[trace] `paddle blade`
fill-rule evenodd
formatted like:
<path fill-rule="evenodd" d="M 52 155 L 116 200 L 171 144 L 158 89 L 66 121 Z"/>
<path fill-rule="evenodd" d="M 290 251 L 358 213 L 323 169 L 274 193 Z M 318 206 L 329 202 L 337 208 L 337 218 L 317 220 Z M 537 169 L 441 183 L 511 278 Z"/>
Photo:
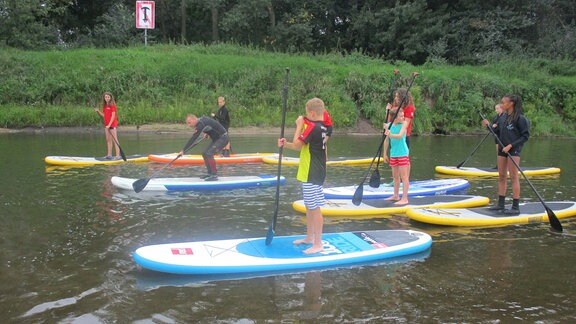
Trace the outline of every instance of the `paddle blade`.
<path fill-rule="evenodd" d="M 142 179 L 136 180 L 132 185 L 135 192 L 138 193 L 142 191 L 147 185 L 150 180 L 150 178 L 144 178 Z"/>
<path fill-rule="evenodd" d="M 375 169 L 372 174 L 369 180 L 369 186 L 373 188 L 379 188 L 379 187 L 381 184 L 381 177 L 378 169 Z"/>
<path fill-rule="evenodd" d="M 563 232 L 563 228 L 559 220 L 553 211 L 547 206 L 545 206 L 546 211 L 548 215 L 548 219 L 552 229 L 558 232 Z"/>
<path fill-rule="evenodd" d="M 274 230 L 272 226 L 270 226 L 267 233 L 265 243 L 267 246 L 270 245 L 273 239 L 275 234 Z"/>
<path fill-rule="evenodd" d="M 119 147 L 121 156 L 124 162 L 125 161 L 126 163 L 127 159 L 127 158 L 124 152 L 121 147 Z"/>
<path fill-rule="evenodd" d="M 354 205 L 358 206 L 361 204 L 363 196 L 363 183 L 361 183 L 357 188 L 353 195 L 352 202 Z"/>
<path fill-rule="evenodd" d="M 462 165 L 467 161 L 463 161 L 457 165 L 456 168 L 458 169 L 462 167 Z"/>

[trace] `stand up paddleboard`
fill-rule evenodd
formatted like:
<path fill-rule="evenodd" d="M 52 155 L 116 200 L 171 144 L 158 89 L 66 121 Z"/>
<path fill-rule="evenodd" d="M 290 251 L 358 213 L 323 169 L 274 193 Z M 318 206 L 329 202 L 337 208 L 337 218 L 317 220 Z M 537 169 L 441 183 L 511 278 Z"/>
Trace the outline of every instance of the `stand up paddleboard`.
<path fill-rule="evenodd" d="M 395 205 L 393 201 L 382 199 L 374 199 L 364 200 L 361 204 L 357 206 L 352 203 L 351 199 L 327 199 L 325 205 L 320 208 L 324 216 L 361 216 L 391 214 L 404 214 L 409 208 L 424 207 L 461 208 L 483 206 L 489 204 L 489 198 L 480 196 L 462 195 L 438 195 L 436 196 L 417 196 L 409 198 L 409 204 L 405 205 Z M 299 212 L 305 213 L 306 209 L 303 200 L 298 200 L 293 203 L 293 208 Z"/>
<path fill-rule="evenodd" d="M 461 176 L 483 176 L 498 177 L 498 170 L 495 168 L 486 168 L 466 167 L 462 167 L 458 168 L 455 166 L 436 166 L 434 170 L 438 173 L 450 175 Z M 551 175 L 560 173 L 561 169 L 553 167 L 520 167 L 526 176 Z"/>
<path fill-rule="evenodd" d="M 120 159 L 109 160 L 102 157 L 84 157 L 62 156 L 49 156 L 45 157 L 45 163 L 50 165 L 67 166 L 79 166 L 98 165 L 102 165 L 119 164 L 127 162 L 148 162 L 148 156 L 138 155 L 131 155 L 127 156 L 126 155 L 127 161 Z"/>
<path fill-rule="evenodd" d="M 148 291 L 164 287 L 179 287 L 196 286 L 199 284 L 218 281 L 237 280 L 260 278 L 273 276 L 298 275 L 306 276 L 310 273 L 315 273 L 322 271 L 369 266 L 390 267 L 384 270 L 386 274 L 397 269 L 394 265 L 411 262 L 421 262 L 426 260 L 431 255 L 431 248 L 422 252 L 380 260 L 342 265 L 335 268 L 328 268 L 324 267 L 293 270 L 281 270 L 257 272 L 217 274 L 183 275 L 178 275 L 149 271 L 142 271 L 134 273 L 136 281 L 135 285 L 137 289 Z"/>
<path fill-rule="evenodd" d="M 410 181 L 409 196 L 435 195 L 439 195 L 463 191 L 469 187 L 469 182 L 464 179 L 443 179 L 439 180 Z M 364 185 L 363 192 L 363 199 L 377 199 L 389 197 L 393 195 L 393 183 L 383 183 L 377 188 L 373 188 L 368 185 Z M 343 187 L 324 188 L 325 197 L 329 199 L 352 199 L 357 188 L 357 186 L 345 186 Z M 402 186 L 400 186 L 400 195 L 402 192 Z"/>
<path fill-rule="evenodd" d="M 160 155 L 152 154 L 148 156 L 149 160 L 153 162 L 164 163 L 182 164 L 197 165 L 204 165 L 204 160 L 202 155 L 184 155 L 175 161 L 172 161 L 177 157 L 177 152 L 172 154 L 164 154 Z M 230 157 L 226 157 L 216 156 L 214 157 L 217 164 L 230 164 L 253 163 L 261 163 L 264 156 L 268 156 L 275 153 L 247 153 L 245 154 L 231 154 Z"/>
<path fill-rule="evenodd" d="M 427 208 L 421 208 L 409 209 L 406 213 L 409 218 L 420 222 L 438 225 L 457 226 L 500 226 L 504 225 L 533 223 L 548 222 L 548 215 L 541 203 L 537 202 L 526 203 L 520 204 L 520 210 L 521 214 L 516 216 L 508 216 L 498 211 L 489 210 L 489 207 L 479 208 L 455 209 Z M 546 202 L 546 204 L 554 213 L 558 219 L 576 216 L 576 202 L 566 201 L 559 201 L 555 202 Z"/>
<path fill-rule="evenodd" d="M 330 160 L 326 162 L 327 165 L 336 166 L 345 166 L 364 165 L 372 163 L 372 158 L 362 158 L 360 159 L 338 159 Z M 289 157 L 283 156 L 282 161 L 282 165 L 293 166 L 298 166 L 299 162 L 299 158 L 293 157 Z M 278 155 L 276 154 L 274 155 L 266 156 L 262 158 L 262 162 L 269 164 L 278 164 Z M 381 157 L 380 159 L 381 163 L 383 161 Z"/>
<path fill-rule="evenodd" d="M 409 230 L 379 230 L 375 231 L 344 232 L 340 233 L 323 233 L 324 252 L 307 255 L 302 252 L 310 245 L 294 245 L 292 241 L 304 238 L 304 236 L 276 236 L 270 245 L 265 244 L 266 238 L 256 238 L 176 243 L 146 246 L 137 249 L 133 254 L 134 261 L 143 268 L 155 271 L 176 274 L 218 274 L 241 273 L 256 273 L 274 271 L 285 271 L 326 267 L 334 267 L 351 264 L 381 260 L 419 253 L 429 249 L 432 243 L 431 237 L 426 233 Z"/>
<path fill-rule="evenodd" d="M 242 188 L 261 187 L 269 187 L 277 184 L 277 176 L 273 175 L 260 175 L 256 176 L 239 176 L 221 177 L 216 181 L 205 181 L 197 177 L 177 178 L 151 178 L 143 191 L 203 191 L 226 190 Z M 111 179 L 112 184 L 120 189 L 133 190 L 133 184 L 137 179 L 114 176 Z M 286 177 L 280 176 L 280 185 L 285 183 Z"/>

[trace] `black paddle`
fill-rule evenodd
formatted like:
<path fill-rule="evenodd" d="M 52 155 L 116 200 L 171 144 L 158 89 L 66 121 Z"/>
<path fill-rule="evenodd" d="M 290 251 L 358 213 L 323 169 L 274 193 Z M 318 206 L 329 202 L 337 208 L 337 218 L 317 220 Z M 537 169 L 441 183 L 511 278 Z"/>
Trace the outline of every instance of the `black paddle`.
<path fill-rule="evenodd" d="M 179 153 L 175 158 L 166 165 L 152 174 L 149 178 L 144 178 L 134 181 L 132 184 L 133 190 L 137 193 L 141 192 L 147 185 L 152 178 L 153 178 L 162 171 L 174 163 L 178 159 L 183 156 Z M 187 149 L 183 153 L 183 155 L 187 151 L 194 147 L 201 142 L 205 137 L 199 134 L 199 138 Z M 213 129 L 209 126 L 205 126 L 201 132 L 207 132 Z"/>
<path fill-rule="evenodd" d="M 368 169 L 365 174 L 361 182 L 355 191 L 352 199 L 352 203 L 357 206 L 362 202 L 363 194 L 363 187 L 366 180 L 374 162 L 379 156 L 382 152 L 382 147 L 387 136 L 384 134 L 379 145 L 377 152 L 370 164 Z M 420 74 L 416 72 L 412 72 L 412 78 L 407 88 L 407 90 L 402 99 L 398 107 L 402 107 L 414 82 L 415 78 Z M 400 110 L 401 109 L 397 109 L 390 123 L 394 122 Z"/>
<path fill-rule="evenodd" d="M 117 139 L 116 136 L 115 137 L 109 128 L 108 127 L 108 131 L 110 135 L 113 139 L 116 145 L 118 146 L 120 153 L 121 156 L 124 161 L 128 161 L 127 160 L 126 156 Z"/>
<path fill-rule="evenodd" d="M 464 165 L 475 153 L 478 149 L 483 143 L 489 135 L 491 135 L 489 131 L 483 138 L 480 142 L 473 150 L 464 161 L 463 161 L 456 166 L 458 169 Z"/>
<path fill-rule="evenodd" d="M 381 184 L 381 177 L 379 171 L 380 157 L 382 154 L 382 147 L 377 154 L 378 158 L 376 166 L 370 178 L 369 182 L 369 186 L 373 188 L 378 188 Z M 396 84 L 398 77 L 399 70 L 394 68 L 393 74 L 392 81 L 389 88 L 389 92 L 388 103 L 393 103 L 394 98 L 394 94 L 396 90 Z M 385 122 L 388 122 L 389 115 L 390 109 L 386 109 Z M 382 134 L 382 136 L 385 136 L 385 128 Z"/>
<path fill-rule="evenodd" d="M 529 180 L 517 163 L 507 151 L 507 155 L 510 161 L 512 161 L 515 166 L 529 185 L 537 197 L 544 207 L 548 215 L 549 222 L 552 229 L 558 232 L 564 231 L 562 225 L 552 209 L 548 207 L 534 186 Z M 497 140 L 499 145 L 503 148 L 504 146 L 500 139 L 494 132 L 493 127 L 487 127 L 492 134 Z M 480 111 L 479 112 L 482 119 L 486 119 Z"/>
<path fill-rule="evenodd" d="M 283 146 L 280 146 L 278 150 L 279 150 L 279 154 L 277 175 L 277 179 L 275 201 L 275 208 L 271 224 L 267 232 L 265 244 L 270 245 L 273 239 L 275 234 L 275 230 L 279 209 L 280 187 L 280 183 L 281 169 L 283 150 Z M 282 93 L 282 116 L 281 125 L 280 138 L 284 138 L 284 131 L 286 115 L 287 107 L 288 84 L 290 68 L 286 68 L 283 92 Z"/>

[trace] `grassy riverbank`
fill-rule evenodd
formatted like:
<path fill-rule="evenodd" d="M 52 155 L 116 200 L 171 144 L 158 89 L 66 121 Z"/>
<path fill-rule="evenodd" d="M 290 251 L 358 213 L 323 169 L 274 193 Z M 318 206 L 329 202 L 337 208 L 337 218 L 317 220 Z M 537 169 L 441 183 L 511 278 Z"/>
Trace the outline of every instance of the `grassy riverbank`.
<path fill-rule="evenodd" d="M 98 126 L 101 120 L 91 108 L 98 102 L 103 91 L 111 91 L 116 97 L 122 124 L 135 126 L 156 123 L 180 123 L 186 113 L 207 114 L 216 109 L 216 96 L 225 95 L 233 120 L 232 127 L 259 126 L 279 126 L 281 118 L 281 94 L 286 66 L 290 69 L 288 123 L 302 112 L 305 101 L 315 95 L 325 100 L 338 128 L 353 128 L 360 118 L 366 118 L 374 125 L 381 125 L 393 68 L 399 68 L 402 74 L 401 85 L 406 86 L 413 71 L 421 73 L 412 88 L 417 108 L 414 132 L 424 134 L 439 130 L 451 133 L 475 132 L 480 129 L 479 109 L 490 116 L 495 103 L 506 93 L 518 93 L 523 96 L 525 112 L 532 122 L 534 135 L 574 135 L 576 128 L 576 68 L 572 62 L 539 60 L 499 62 L 488 66 L 458 67 L 430 63 L 417 67 L 404 63 L 389 63 L 355 54 L 344 57 L 335 54 L 319 55 L 293 55 L 265 52 L 249 48 L 227 45 L 164 46 L 117 49 L 89 49 L 37 52 L 6 50 L 0 51 L 0 62 L 4 68 L 1 72 L 0 127 L 9 128 Z"/>

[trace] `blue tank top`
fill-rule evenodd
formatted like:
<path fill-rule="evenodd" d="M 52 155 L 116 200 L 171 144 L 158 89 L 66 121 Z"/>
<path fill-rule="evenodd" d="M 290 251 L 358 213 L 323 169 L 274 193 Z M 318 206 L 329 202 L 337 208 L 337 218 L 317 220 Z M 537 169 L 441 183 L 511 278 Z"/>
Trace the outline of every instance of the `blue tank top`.
<path fill-rule="evenodd" d="M 400 138 L 389 138 L 390 142 L 390 157 L 400 157 L 409 156 L 409 149 L 406 142 L 406 133 Z M 399 123 L 397 124 L 393 124 L 390 128 L 390 134 L 399 134 L 404 123 Z"/>

